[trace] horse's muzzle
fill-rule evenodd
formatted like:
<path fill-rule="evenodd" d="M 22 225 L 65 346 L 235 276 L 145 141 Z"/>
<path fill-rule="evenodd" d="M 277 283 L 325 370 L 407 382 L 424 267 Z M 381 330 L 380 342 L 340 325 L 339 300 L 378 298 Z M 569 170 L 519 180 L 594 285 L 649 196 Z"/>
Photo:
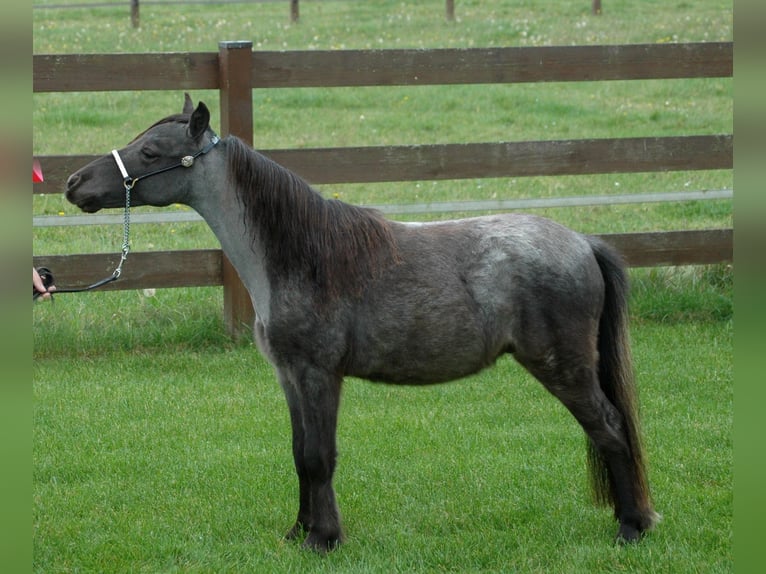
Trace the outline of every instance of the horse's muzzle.
<path fill-rule="evenodd" d="M 70 175 L 66 182 L 65 196 L 68 201 L 86 212 L 91 213 L 97 212 L 102 207 L 92 200 L 80 193 L 78 193 L 78 189 L 85 179 L 82 176 L 79 172 L 73 173 L 75 174 Z"/>

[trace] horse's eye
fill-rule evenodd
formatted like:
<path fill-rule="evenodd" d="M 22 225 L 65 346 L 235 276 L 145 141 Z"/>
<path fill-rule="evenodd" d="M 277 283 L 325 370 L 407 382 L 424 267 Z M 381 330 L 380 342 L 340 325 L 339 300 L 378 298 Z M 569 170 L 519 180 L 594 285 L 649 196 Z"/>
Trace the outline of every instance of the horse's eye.
<path fill-rule="evenodd" d="M 159 154 L 155 148 L 149 145 L 144 145 L 141 150 L 141 154 L 148 159 L 153 159 L 159 156 Z"/>

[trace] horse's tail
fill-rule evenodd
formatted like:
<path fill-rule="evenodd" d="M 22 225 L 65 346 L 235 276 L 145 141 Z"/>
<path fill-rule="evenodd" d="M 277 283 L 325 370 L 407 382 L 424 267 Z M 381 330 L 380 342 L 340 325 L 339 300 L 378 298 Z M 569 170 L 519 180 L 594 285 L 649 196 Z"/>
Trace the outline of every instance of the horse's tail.
<path fill-rule="evenodd" d="M 599 326 L 598 344 L 599 360 L 598 372 L 601 389 L 621 415 L 631 458 L 630 463 L 635 475 L 633 487 L 636 505 L 646 523 L 644 527 L 648 530 L 659 517 L 653 510 L 646 469 L 645 455 L 640 427 L 637 396 L 633 370 L 628 329 L 628 313 L 629 283 L 626 269 L 620 254 L 602 241 L 589 236 L 589 240 L 603 277 L 605 285 L 605 299 Z M 614 486 L 604 460 L 590 439 L 588 445 L 588 460 L 592 486 L 596 501 L 600 504 L 611 504 L 617 510 Z"/>

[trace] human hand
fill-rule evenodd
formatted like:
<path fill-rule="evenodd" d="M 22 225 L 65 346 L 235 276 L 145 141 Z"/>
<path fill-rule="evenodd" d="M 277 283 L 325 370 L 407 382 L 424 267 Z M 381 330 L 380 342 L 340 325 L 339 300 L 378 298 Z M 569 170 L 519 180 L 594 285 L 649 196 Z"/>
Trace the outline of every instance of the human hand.
<path fill-rule="evenodd" d="M 44 282 L 36 268 L 33 267 L 33 291 L 41 298 L 45 300 L 51 299 L 53 293 L 56 289 L 54 285 L 50 285 L 47 289 Z"/>

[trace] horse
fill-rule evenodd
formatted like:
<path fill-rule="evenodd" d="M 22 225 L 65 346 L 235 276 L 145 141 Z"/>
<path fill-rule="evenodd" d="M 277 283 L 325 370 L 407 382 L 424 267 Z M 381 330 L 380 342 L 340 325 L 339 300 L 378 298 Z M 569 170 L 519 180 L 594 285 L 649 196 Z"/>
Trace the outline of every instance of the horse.
<path fill-rule="evenodd" d="M 586 456 L 596 503 L 612 506 L 618 526 L 617 542 L 637 542 L 659 519 L 651 500 L 629 341 L 627 272 L 620 254 L 598 238 L 576 232 L 547 218 L 524 214 L 502 214 L 416 224 L 386 219 L 380 212 L 324 197 L 300 177 L 256 151 L 235 136 L 219 137 L 210 126 L 210 111 L 202 101 L 195 106 L 187 93 L 182 112 L 159 120 L 122 148 L 95 160 L 72 174 L 66 182 L 66 198 L 86 212 L 122 207 L 127 197 L 133 206 L 184 204 L 196 210 L 212 229 L 251 297 L 255 313 L 253 335 L 257 347 L 273 366 L 287 402 L 292 430 L 292 450 L 299 489 L 298 517 L 285 536 L 323 554 L 345 540 L 333 484 L 337 456 L 336 432 L 342 384 L 346 375 L 388 384 L 425 385 L 460 379 L 493 365 L 499 357 L 510 354 L 566 407 L 586 433 Z"/>

